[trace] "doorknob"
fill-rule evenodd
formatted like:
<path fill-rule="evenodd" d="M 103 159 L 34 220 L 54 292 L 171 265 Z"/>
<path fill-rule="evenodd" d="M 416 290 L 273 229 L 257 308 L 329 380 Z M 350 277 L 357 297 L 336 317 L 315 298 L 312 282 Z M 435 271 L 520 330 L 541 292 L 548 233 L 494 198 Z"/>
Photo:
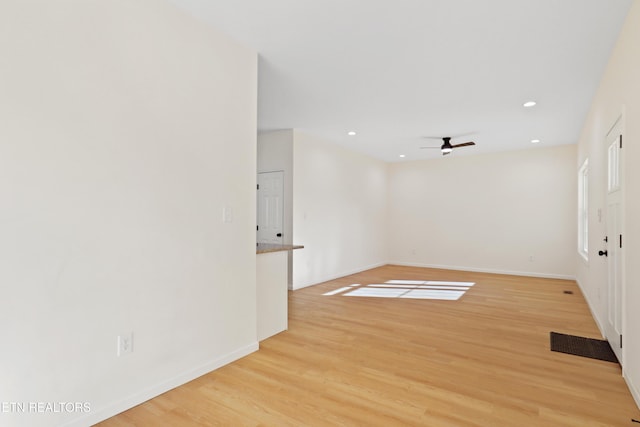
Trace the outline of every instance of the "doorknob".
<path fill-rule="evenodd" d="M 276 237 L 277 236 L 278 237 L 282 237 L 282 233 L 277 233 Z"/>
<path fill-rule="evenodd" d="M 608 254 L 607 250 L 603 250 L 605 251 L 600 250 L 598 253 L 599 256 L 608 256 Z"/>

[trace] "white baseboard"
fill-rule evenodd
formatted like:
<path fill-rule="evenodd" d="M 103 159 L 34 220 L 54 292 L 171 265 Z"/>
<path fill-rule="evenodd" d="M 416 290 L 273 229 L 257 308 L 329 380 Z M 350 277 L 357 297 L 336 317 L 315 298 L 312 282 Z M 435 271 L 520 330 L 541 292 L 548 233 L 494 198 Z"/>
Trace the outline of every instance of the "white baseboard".
<path fill-rule="evenodd" d="M 586 301 L 592 316 L 599 330 L 602 337 L 605 338 L 605 330 L 601 321 L 599 317 L 598 312 L 595 308 L 592 301 L 591 296 L 577 278 L 576 281 Z"/>
<path fill-rule="evenodd" d="M 88 427 L 105 420 L 149 400 L 177 387 L 187 383 L 197 378 L 254 352 L 260 348 L 257 341 L 242 348 L 236 350 L 215 360 L 189 370 L 172 378 L 170 378 L 118 401 L 115 401 L 93 412 L 68 421 L 63 427 Z"/>
<path fill-rule="evenodd" d="M 555 274 L 551 274 L 532 272 L 516 271 L 492 269 L 445 265 L 414 263 L 398 262 L 390 261 L 392 262 L 379 263 L 332 275 L 300 284 L 294 284 L 289 290 L 296 290 L 333 280 L 371 269 L 387 265 L 395 265 L 415 267 L 440 269 L 477 272 L 497 274 L 510 275 L 556 279 L 569 280 L 576 280 L 575 276 Z"/>
<path fill-rule="evenodd" d="M 384 262 L 382 263 L 378 263 L 347 271 L 344 271 L 333 275 L 322 277 L 318 279 L 307 282 L 303 282 L 302 284 L 294 284 L 290 290 L 296 290 L 311 286 L 340 278 L 375 268 L 383 266 L 388 265 L 388 263 Z"/>
<path fill-rule="evenodd" d="M 632 381 L 625 372 L 624 367 L 623 369 L 623 377 L 630 391 L 633 398 L 634 398 L 635 402 L 639 409 L 640 409 L 640 390 Z"/>
<path fill-rule="evenodd" d="M 426 264 L 418 263 L 396 262 L 389 262 L 388 265 L 395 265 L 415 267 L 429 268 L 450 270 L 463 271 L 477 272 L 497 274 L 510 275 L 556 279 L 569 280 L 576 280 L 576 276 L 567 275 L 543 273 L 536 272 L 518 271 L 505 270 L 485 268 L 481 268 L 461 266 Z"/>

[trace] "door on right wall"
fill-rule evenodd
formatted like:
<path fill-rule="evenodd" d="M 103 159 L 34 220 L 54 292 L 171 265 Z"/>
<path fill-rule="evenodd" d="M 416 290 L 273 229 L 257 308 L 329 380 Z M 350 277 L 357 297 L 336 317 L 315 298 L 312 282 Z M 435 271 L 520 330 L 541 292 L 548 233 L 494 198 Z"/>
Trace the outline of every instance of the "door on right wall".
<path fill-rule="evenodd" d="M 607 247 L 605 252 L 607 263 L 607 279 L 606 302 L 607 314 L 605 324 L 605 331 L 606 337 L 621 364 L 623 363 L 622 356 L 623 336 L 622 320 L 623 300 L 622 261 L 623 235 L 622 218 L 623 206 L 622 183 L 622 157 L 623 153 L 622 148 L 623 141 L 621 120 L 620 118 L 606 137 L 607 180 L 606 213 Z"/>

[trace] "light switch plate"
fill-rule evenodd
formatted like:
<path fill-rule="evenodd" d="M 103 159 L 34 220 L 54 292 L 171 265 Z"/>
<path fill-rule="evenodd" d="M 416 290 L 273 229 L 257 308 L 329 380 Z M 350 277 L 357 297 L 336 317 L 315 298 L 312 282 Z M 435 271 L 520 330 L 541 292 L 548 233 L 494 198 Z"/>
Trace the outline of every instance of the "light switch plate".
<path fill-rule="evenodd" d="M 233 221 L 233 209 L 229 206 L 225 206 L 223 209 L 223 222 L 228 223 L 232 223 Z"/>

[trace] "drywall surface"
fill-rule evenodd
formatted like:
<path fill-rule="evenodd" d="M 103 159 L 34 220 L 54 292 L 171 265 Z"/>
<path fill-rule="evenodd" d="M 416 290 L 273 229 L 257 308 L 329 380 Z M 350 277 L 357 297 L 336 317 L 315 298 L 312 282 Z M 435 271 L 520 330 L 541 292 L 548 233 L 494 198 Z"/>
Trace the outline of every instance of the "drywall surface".
<path fill-rule="evenodd" d="M 590 257 L 587 263 L 578 257 L 578 280 L 600 326 L 604 325 L 608 318 L 606 285 L 607 279 L 607 260 L 597 255 L 597 251 L 606 248 L 603 239 L 606 234 L 606 216 L 598 221 L 598 211 L 606 215 L 607 173 L 607 154 L 605 150 L 605 137 L 617 121 L 621 120 L 620 128 L 623 134 L 622 163 L 622 185 L 624 193 L 622 267 L 623 292 L 622 297 L 622 331 L 624 338 L 623 355 L 623 373 L 636 401 L 640 407 L 640 311 L 636 308 L 640 300 L 640 265 L 637 261 L 640 255 L 640 169 L 633 163 L 640 158 L 640 47 L 640 3 L 635 1 L 630 10 L 600 84 L 582 131 L 578 146 L 578 164 L 589 158 L 589 236 Z"/>
<path fill-rule="evenodd" d="M 293 139 L 294 137 L 292 129 L 285 130 L 262 132 L 258 133 L 257 139 L 258 143 L 257 152 L 257 169 L 258 173 L 265 172 L 282 171 L 289 172 L 290 176 L 293 166 Z"/>
<path fill-rule="evenodd" d="M 398 264 L 552 277 L 572 278 L 575 274 L 576 204 L 576 184 L 575 145 L 562 146 L 464 157 L 449 156 L 439 159 L 391 164 L 389 170 L 389 219 L 390 262 Z"/>
<path fill-rule="evenodd" d="M 316 137 L 294 130 L 293 225 L 294 242 L 304 245 L 304 249 L 293 251 L 293 289 L 300 288 L 373 267 L 385 264 L 387 259 L 387 166 L 384 162 L 340 148 Z"/>
<path fill-rule="evenodd" d="M 293 240 L 293 129 L 283 130 L 258 133 L 257 158 L 257 173 L 282 171 L 284 176 L 283 225 L 283 243 L 288 244 L 294 243 Z M 290 251 L 288 254 L 288 277 L 287 281 L 289 288 L 292 288 L 293 255 Z"/>
<path fill-rule="evenodd" d="M 7 0 L 0 3 L 0 118 L 0 287 L 0 337 L 4 345 L 0 357 L 0 400 L 18 404 L 0 413 L 0 425 L 19 426 L 89 425 L 256 350 L 255 202 L 257 55 L 192 19 L 165 2 L 113 0 L 108 2 Z M 117 336 L 133 334 L 133 353 L 117 357 Z M 223 223 L 223 208 L 229 220 Z"/>

